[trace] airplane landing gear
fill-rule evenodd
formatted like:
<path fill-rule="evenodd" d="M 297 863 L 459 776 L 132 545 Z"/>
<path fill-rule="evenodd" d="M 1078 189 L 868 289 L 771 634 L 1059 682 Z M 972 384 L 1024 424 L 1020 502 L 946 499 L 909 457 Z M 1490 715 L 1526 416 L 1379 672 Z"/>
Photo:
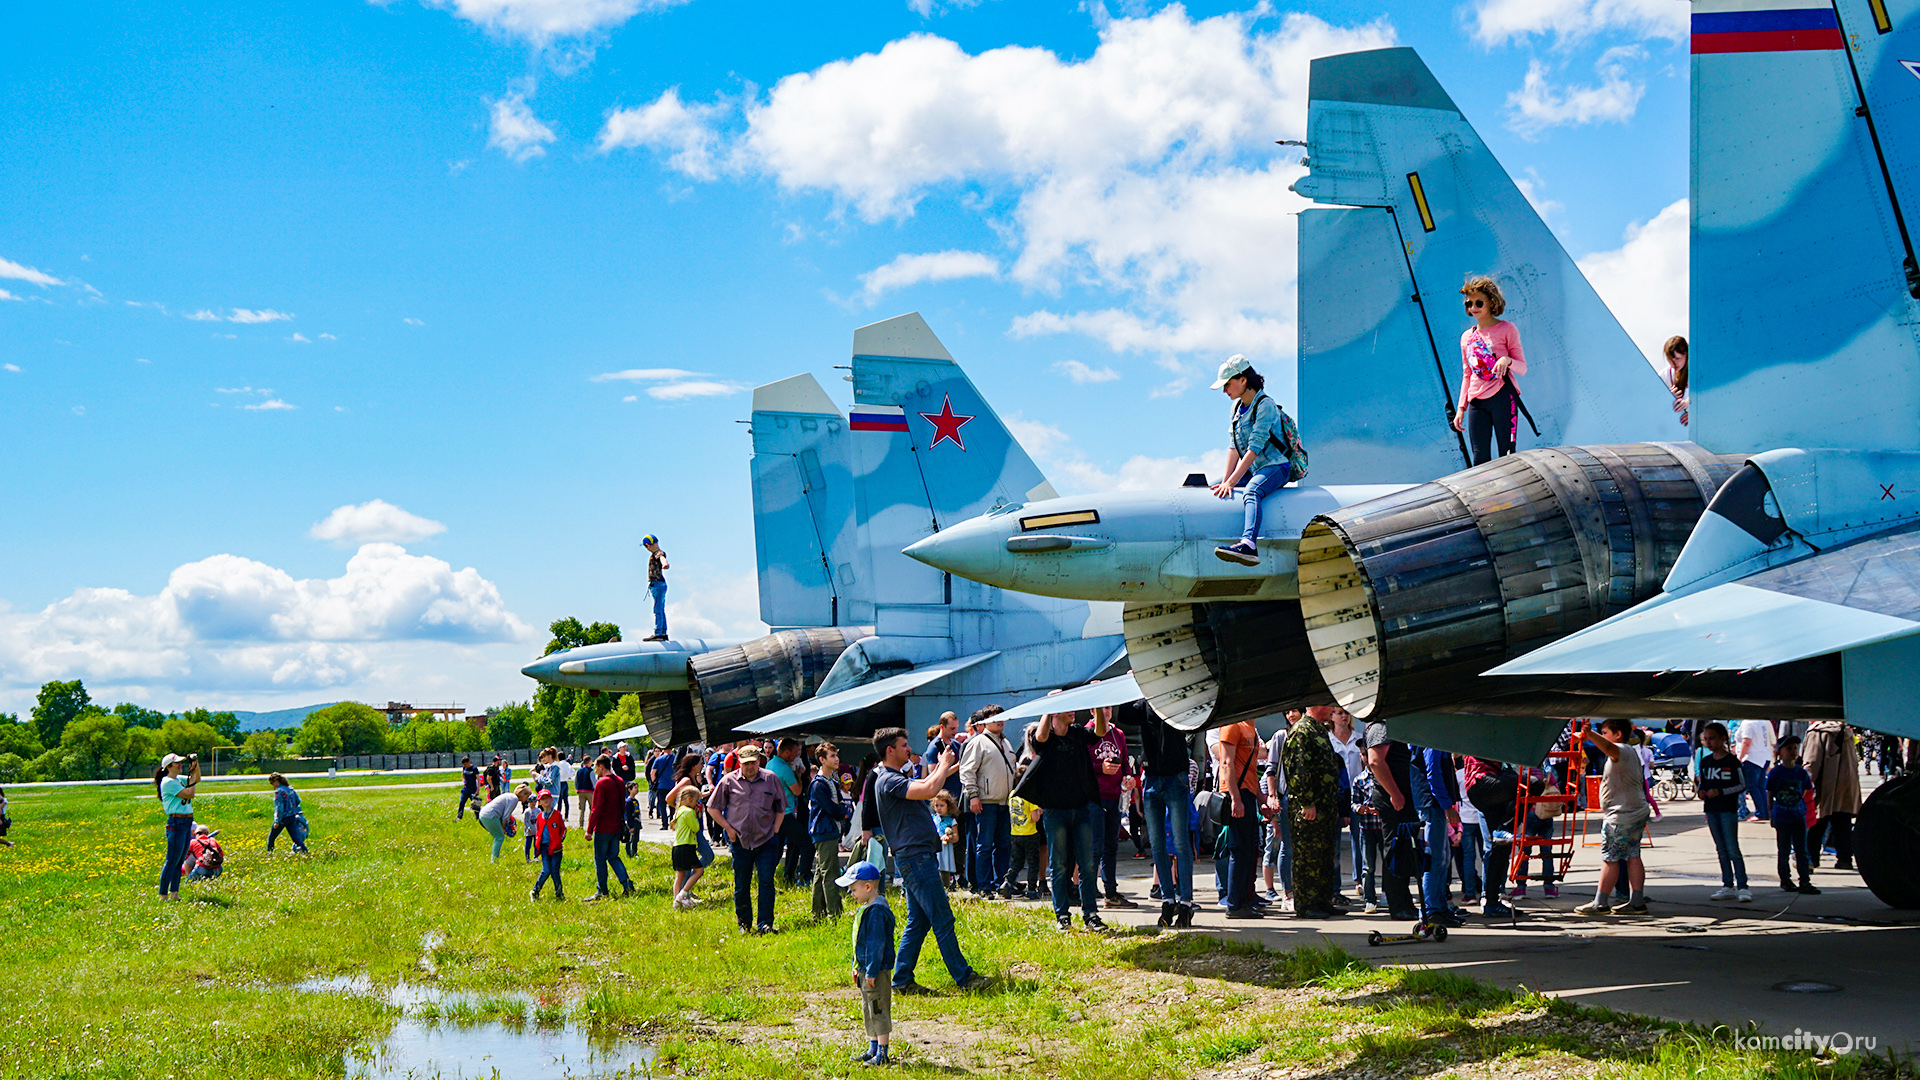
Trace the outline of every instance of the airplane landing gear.
<path fill-rule="evenodd" d="M 1886 781 L 1866 800 L 1854 822 L 1855 863 L 1863 880 L 1873 893 L 1892 908 L 1920 909 L 1920 773 L 1911 773 Z"/>

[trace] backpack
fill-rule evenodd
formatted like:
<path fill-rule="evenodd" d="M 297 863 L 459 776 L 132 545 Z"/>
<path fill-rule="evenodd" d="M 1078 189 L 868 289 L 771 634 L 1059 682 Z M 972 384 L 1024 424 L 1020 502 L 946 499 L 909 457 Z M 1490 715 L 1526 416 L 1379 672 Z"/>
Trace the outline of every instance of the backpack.
<path fill-rule="evenodd" d="M 1309 465 L 1309 454 L 1300 439 L 1296 424 L 1281 406 L 1273 402 L 1279 417 L 1279 431 L 1269 433 L 1269 444 L 1280 450 L 1287 459 L 1290 467 L 1289 480 L 1296 482 L 1307 476 Z M 1256 398 L 1253 406 L 1249 407 L 1249 412 L 1256 408 L 1259 400 L 1267 396 L 1261 392 Z M 1238 419 L 1240 407 L 1236 403 L 1230 419 Z"/>

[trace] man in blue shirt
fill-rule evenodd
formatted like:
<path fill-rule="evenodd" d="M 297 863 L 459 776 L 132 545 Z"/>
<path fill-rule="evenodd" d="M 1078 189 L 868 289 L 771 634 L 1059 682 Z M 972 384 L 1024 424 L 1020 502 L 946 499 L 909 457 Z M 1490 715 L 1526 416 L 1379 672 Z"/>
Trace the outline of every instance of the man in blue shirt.
<path fill-rule="evenodd" d="M 932 992 L 913 979 L 918 956 L 928 932 L 932 932 L 949 972 L 961 990 L 980 990 L 991 981 L 970 967 L 958 944 L 954 918 L 939 871 L 937 858 L 942 841 L 927 804 L 957 768 L 956 755 L 948 748 L 924 778 L 913 780 L 903 771 L 912 756 L 905 729 L 894 727 L 876 731 L 872 744 L 882 760 L 875 773 L 875 795 L 883 833 L 898 872 L 907 903 L 907 919 L 898 948 L 892 986 L 898 994 L 926 994 Z"/>

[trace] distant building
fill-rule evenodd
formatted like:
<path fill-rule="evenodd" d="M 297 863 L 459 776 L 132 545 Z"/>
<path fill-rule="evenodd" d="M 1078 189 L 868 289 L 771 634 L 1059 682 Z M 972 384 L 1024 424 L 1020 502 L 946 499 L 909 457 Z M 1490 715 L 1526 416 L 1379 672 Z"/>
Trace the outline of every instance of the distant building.
<path fill-rule="evenodd" d="M 383 710 L 389 721 L 390 726 L 399 727 L 418 715 L 438 720 L 451 720 L 462 719 L 467 710 L 456 703 L 446 704 L 416 704 L 403 702 L 389 701 Z M 480 726 L 484 727 L 484 715 Z"/>

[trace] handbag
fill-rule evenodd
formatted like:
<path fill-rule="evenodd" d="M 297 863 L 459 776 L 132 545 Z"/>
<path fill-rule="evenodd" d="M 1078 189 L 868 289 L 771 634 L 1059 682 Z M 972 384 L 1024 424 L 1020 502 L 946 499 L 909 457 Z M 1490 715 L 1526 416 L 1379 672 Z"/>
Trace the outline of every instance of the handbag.
<path fill-rule="evenodd" d="M 1229 793 L 1219 790 L 1208 792 L 1205 805 L 1207 822 L 1214 832 L 1228 827 L 1231 819 L 1231 811 L 1232 799 Z M 1247 762 L 1236 781 L 1236 788 L 1243 790 L 1247 774 L 1252 765 L 1254 754 L 1249 754 Z"/>

